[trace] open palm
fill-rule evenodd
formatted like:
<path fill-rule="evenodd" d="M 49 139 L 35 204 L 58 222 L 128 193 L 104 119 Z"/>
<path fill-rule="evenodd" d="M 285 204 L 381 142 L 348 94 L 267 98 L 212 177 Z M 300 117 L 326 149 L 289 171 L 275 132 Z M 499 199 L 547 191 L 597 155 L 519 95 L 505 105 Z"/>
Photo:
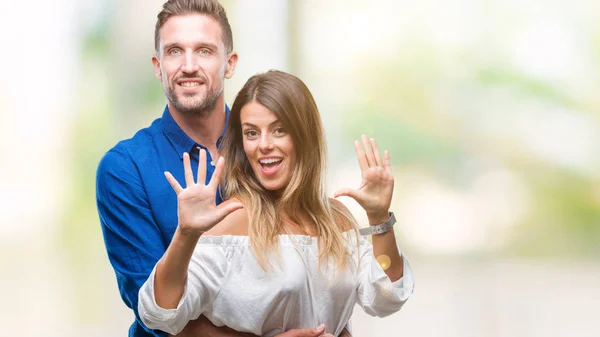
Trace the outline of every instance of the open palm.
<path fill-rule="evenodd" d="M 221 156 L 217 162 L 214 173 L 207 185 L 205 185 L 206 173 L 206 151 L 201 148 L 199 156 L 199 163 L 196 183 L 194 180 L 189 154 L 184 152 L 183 159 L 184 171 L 186 187 L 182 187 L 169 171 L 164 174 L 177 195 L 178 203 L 178 213 L 179 221 L 178 225 L 184 233 L 202 234 L 211 228 L 232 212 L 243 207 L 241 203 L 230 203 L 225 206 L 216 206 L 216 194 L 222 172 L 224 165 L 224 160 Z"/>
<path fill-rule="evenodd" d="M 345 188 L 337 191 L 334 196 L 347 196 L 355 199 L 368 214 L 378 214 L 387 213 L 390 207 L 394 186 L 394 178 L 392 174 L 389 153 L 385 151 L 383 159 L 373 138 L 368 139 L 365 135 L 361 135 L 362 145 L 356 140 L 354 144 L 362 174 L 362 182 L 360 187 L 356 189 Z"/>

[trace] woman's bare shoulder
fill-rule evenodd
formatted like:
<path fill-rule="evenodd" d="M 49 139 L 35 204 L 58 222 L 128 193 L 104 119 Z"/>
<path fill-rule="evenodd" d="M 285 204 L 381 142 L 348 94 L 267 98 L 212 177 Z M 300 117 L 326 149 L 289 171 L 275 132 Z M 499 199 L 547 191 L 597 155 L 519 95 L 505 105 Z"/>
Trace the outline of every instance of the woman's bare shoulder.
<path fill-rule="evenodd" d="M 333 198 L 329 198 L 331 206 L 334 211 L 334 219 L 339 226 L 340 226 L 343 231 L 351 230 L 355 228 L 355 222 L 354 218 L 352 214 L 345 204 L 338 200 Z"/>
<path fill-rule="evenodd" d="M 248 236 L 248 218 L 247 213 L 245 208 L 242 208 L 235 211 L 226 216 L 224 219 L 208 231 L 204 233 L 204 236 L 214 236 L 229 235 Z M 239 202 L 239 200 L 233 198 L 223 202 L 224 203 L 220 204 L 224 206 L 230 203 Z"/>

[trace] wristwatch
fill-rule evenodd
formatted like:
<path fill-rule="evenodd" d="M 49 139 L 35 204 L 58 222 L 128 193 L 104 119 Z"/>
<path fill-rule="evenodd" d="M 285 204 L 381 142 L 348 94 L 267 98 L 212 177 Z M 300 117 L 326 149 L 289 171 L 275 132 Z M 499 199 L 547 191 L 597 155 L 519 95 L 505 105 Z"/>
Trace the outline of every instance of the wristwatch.
<path fill-rule="evenodd" d="M 359 229 L 360 234 L 363 235 L 373 235 L 382 234 L 387 232 L 391 230 L 396 222 L 396 220 L 393 212 L 389 212 L 390 215 L 390 219 L 385 222 L 381 224 L 376 225 L 372 225 L 366 228 L 363 228 Z"/>

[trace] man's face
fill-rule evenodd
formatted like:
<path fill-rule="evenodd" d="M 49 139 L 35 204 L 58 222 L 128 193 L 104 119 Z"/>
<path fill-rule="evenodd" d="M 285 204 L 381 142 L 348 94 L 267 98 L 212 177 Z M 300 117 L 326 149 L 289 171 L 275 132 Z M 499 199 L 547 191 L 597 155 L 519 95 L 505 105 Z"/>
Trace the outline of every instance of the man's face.
<path fill-rule="evenodd" d="M 222 39 L 222 31 L 218 22 L 209 16 L 197 14 L 182 16 L 175 16 L 168 19 L 160 30 L 160 49 L 153 59 L 156 75 L 162 83 L 164 91 L 171 105 L 181 113 L 205 115 L 210 113 L 223 93 L 225 78 L 230 78 L 233 74 L 238 55 L 233 52 L 228 54 Z"/>

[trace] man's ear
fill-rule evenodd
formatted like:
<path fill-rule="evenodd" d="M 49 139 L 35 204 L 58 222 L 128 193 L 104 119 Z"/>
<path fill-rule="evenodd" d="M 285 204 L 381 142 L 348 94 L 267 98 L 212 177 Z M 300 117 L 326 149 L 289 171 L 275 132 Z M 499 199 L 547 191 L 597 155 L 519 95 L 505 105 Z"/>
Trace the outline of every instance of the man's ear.
<path fill-rule="evenodd" d="M 155 75 L 161 82 L 162 80 L 162 73 L 160 67 L 160 61 L 157 54 L 154 54 L 152 57 L 152 61 L 154 68 Z"/>
<path fill-rule="evenodd" d="M 229 52 L 228 56 L 226 68 L 225 73 L 225 78 L 230 79 L 235 73 L 235 69 L 237 64 L 238 58 L 238 54 L 234 51 L 230 53 Z"/>

